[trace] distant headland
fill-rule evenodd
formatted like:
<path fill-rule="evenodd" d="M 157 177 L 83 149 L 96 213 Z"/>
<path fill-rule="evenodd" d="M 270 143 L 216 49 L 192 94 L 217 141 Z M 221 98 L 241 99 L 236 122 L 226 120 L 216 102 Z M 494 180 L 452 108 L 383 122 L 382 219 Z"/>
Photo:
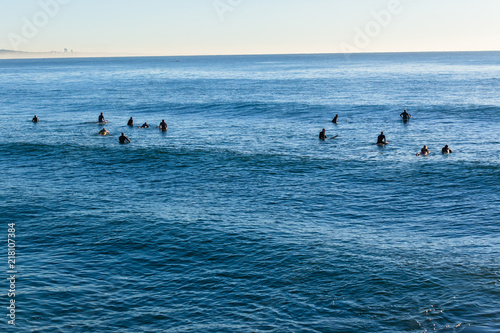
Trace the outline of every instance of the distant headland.
<path fill-rule="evenodd" d="M 77 53 L 70 51 L 66 50 L 63 52 L 56 51 L 44 52 L 30 52 L 20 51 L 14 50 L 0 49 L 0 59 L 14 59 L 18 58 L 22 59 L 29 58 L 58 58 L 75 57 L 82 56 Z"/>

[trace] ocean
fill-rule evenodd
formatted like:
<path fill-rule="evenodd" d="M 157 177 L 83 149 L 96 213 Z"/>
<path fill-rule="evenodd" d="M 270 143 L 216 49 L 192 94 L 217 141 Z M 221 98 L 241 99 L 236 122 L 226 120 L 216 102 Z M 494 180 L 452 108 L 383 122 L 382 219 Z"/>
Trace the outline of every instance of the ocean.
<path fill-rule="evenodd" d="M 500 52 L 285 55 L 0 60 L 0 175 L 0 219 L 4 241 L 0 330 L 4 332 L 450 332 L 500 332 Z M 374 144 L 382 130 L 390 143 L 384 147 Z M 132 143 L 121 146 L 117 140 L 123 131 Z M 406 108 L 413 118 L 404 124 L 399 115 Z M 170 130 L 161 133 L 156 126 L 165 118 Z M 430 148 L 430 156 L 416 156 L 424 144 Z M 101 125 L 96 122 L 101 111 L 109 123 Z M 318 140 L 322 128 L 333 139 Z M 442 146 L 449 145 L 453 154 L 441 155 Z M 104 127 L 111 132 L 109 136 L 96 135 Z M 135 127 L 127 127 L 128 118 L 134 117 Z M 31 120 L 36 114 L 41 121 L 35 125 Z M 11 324 L 13 299 L 15 327 Z M 151 128 L 137 128 L 146 121 Z M 330 122 L 338 114 L 338 125 Z"/>

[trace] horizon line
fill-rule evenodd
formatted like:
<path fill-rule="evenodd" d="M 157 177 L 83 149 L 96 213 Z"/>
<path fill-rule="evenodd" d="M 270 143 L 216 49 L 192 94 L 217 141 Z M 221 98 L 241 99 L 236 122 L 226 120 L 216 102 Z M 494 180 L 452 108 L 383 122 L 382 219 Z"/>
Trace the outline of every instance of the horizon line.
<path fill-rule="evenodd" d="M 99 52 L 73 52 L 73 53 L 57 51 L 44 51 L 40 52 L 0 49 L 0 60 L 33 59 L 74 59 L 83 58 L 145 58 L 154 57 L 158 58 L 175 57 L 201 57 L 234 56 L 269 56 L 306 55 L 343 55 L 350 56 L 359 55 L 382 54 L 439 53 L 475 53 L 500 52 L 500 50 L 471 50 L 431 51 L 427 50 L 415 51 L 383 51 L 346 53 L 340 52 L 311 52 L 283 53 L 243 53 L 221 54 L 189 54 L 167 55 L 145 54 L 123 53 Z"/>

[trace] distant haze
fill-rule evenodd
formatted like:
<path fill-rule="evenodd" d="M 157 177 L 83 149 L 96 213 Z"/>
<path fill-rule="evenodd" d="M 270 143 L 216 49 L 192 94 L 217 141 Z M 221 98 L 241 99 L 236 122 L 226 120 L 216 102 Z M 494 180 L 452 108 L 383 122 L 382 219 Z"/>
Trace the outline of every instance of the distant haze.
<path fill-rule="evenodd" d="M 95 0 L 34 0 L 12 1 L 0 0 L 0 49 L 34 52 L 48 52 L 88 54 L 127 55 L 192 55 L 302 53 L 447 51 L 467 51 L 500 50 L 500 19 L 500 1 L 496 0 L 382 0 L 301 0 L 145 0 L 141 1 Z M 3 58 L 13 53 L 0 52 Z"/>

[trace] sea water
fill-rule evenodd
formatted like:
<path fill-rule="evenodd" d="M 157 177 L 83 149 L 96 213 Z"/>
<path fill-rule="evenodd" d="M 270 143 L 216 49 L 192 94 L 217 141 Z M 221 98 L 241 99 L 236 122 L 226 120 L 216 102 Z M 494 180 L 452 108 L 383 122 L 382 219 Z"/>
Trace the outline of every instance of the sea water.
<path fill-rule="evenodd" d="M 0 60 L 0 218 L 4 242 L 1 302 L 1 331 L 32 332 L 500 332 L 500 134 L 500 52 L 477 53 L 453 53 L 251 56 Z M 8 324 L 9 316 L 7 236 L 10 223 L 15 225 L 16 292 L 15 329 Z M 382 130 L 390 143 L 383 148 L 374 144 Z M 424 144 L 432 150 L 428 157 L 414 156 Z M 404 124 L 399 115 L 405 108 L 414 117 Z M 117 140 L 122 131 L 132 142 L 121 146 Z M 163 118 L 169 124 L 167 133 L 156 128 Z M 336 139 L 317 140 L 321 129 Z M 101 111 L 109 122 L 103 126 L 96 123 Z M 442 156 L 441 149 L 447 143 L 454 153 Z M 109 136 L 96 135 L 104 127 L 111 132 Z M 127 127 L 128 118 L 134 117 L 135 127 Z M 41 121 L 37 124 L 30 122 L 35 113 Z M 150 129 L 136 128 L 147 121 Z M 338 125 L 330 122 L 339 113 Z"/>

